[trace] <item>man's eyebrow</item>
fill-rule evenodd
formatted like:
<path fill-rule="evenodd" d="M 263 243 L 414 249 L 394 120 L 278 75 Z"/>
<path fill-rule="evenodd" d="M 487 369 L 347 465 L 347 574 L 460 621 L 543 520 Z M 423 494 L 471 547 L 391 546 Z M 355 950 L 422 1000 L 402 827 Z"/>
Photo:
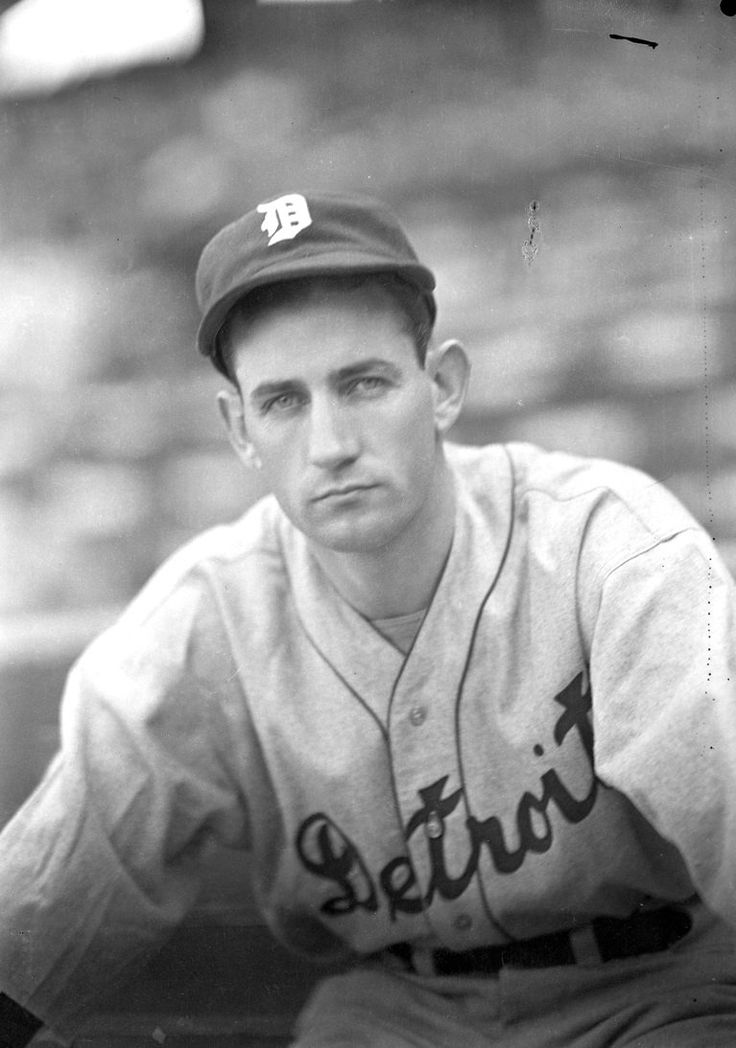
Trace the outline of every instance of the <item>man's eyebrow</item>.
<path fill-rule="evenodd" d="M 393 363 L 380 358 L 370 358 L 330 372 L 328 377 L 331 383 L 339 382 L 368 373 L 373 373 L 377 372 L 397 380 L 401 377 L 402 373 L 401 369 Z M 286 392 L 303 391 L 306 387 L 302 380 L 295 378 L 285 378 L 280 380 L 268 381 L 259 384 L 248 396 L 251 401 L 259 401 L 270 396 L 279 395 Z"/>
<path fill-rule="evenodd" d="M 395 364 L 380 358 L 371 358 L 333 371 L 329 376 L 331 381 L 340 381 L 364 374 L 368 372 L 378 372 L 396 379 L 400 378 L 402 373 L 400 368 Z"/>
<path fill-rule="evenodd" d="M 250 392 L 249 399 L 253 401 L 262 399 L 266 397 L 304 388 L 304 384 L 296 379 L 290 379 L 285 379 L 261 383 Z"/>

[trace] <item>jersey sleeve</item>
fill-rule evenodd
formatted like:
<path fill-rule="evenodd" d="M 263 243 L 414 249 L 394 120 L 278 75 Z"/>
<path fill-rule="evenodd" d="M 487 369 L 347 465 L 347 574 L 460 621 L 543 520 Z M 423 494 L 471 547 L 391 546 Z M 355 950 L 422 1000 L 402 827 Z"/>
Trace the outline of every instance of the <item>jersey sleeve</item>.
<path fill-rule="evenodd" d="M 166 938 L 191 907 L 200 888 L 202 867 L 214 842 L 243 847 L 247 842 L 246 808 L 239 793 L 228 708 L 234 700 L 226 683 L 235 677 L 213 622 L 201 622 L 199 595 L 184 590 L 150 615 L 129 617 L 93 643 L 69 675 L 61 710 L 61 747 L 38 788 L 0 835 L 0 989 L 63 1036 L 74 1036 L 82 1019 Z"/>
<path fill-rule="evenodd" d="M 736 593 L 733 580 L 710 539 L 697 525 L 645 542 L 644 547 L 606 572 L 597 589 L 595 614 L 590 614 L 590 668 L 593 699 L 596 771 L 602 781 L 626 795 L 662 836 L 672 842 L 683 856 L 696 889 L 708 906 L 736 927 Z"/>

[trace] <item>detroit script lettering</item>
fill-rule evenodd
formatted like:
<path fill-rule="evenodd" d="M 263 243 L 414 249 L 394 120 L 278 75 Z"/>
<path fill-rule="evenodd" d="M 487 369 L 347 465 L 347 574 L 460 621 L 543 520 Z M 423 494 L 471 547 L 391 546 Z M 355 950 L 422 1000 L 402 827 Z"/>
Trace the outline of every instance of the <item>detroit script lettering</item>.
<path fill-rule="evenodd" d="M 431 874 L 425 896 L 419 894 L 411 862 L 405 854 L 392 859 L 378 873 L 378 885 L 388 905 L 391 919 L 395 921 L 397 913 L 415 913 L 430 905 L 436 894 L 446 900 L 455 900 L 465 891 L 477 869 L 482 848 L 487 848 L 495 868 L 500 874 L 512 874 L 521 867 L 528 854 L 547 852 L 553 843 L 553 828 L 549 810 L 552 804 L 565 821 L 573 825 L 585 819 L 593 808 L 599 785 L 593 770 L 593 734 L 589 716 L 592 702 L 586 674 L 581 673 L 553 699 L 563 710 L 554 727 L 554 740 L 560 748 L 570 732 L 576 730 L 590 765 L 592 786 L 581 800 L 572 795 L 553 768 L 540 776 L 541 792 L 524 791 L 516 806 L 515 820 L 519 843 L 517 848 L 509 848 L 503 822 L 496 814 L 480 820 L 471 814 L 465 821 L 468 837 L 468 857 L 462 873 L 455 877 L 448 874 L 442 828 L 445 819 L 451 816 L 463 799 L 463 789 L 444 795 L 449 776 L 443 776 L 418 791 L 421 805 L 409 820 L 404 833 L 407 841 L 418 831 L 428 829 L 426 836 Z M 299 828 L 296 840 L 297 853 L 305 868 L 315 876 L 332 881 L 342 892 L 322 903 L 321 912 L 334 917 L 351 913 L 360 908 L 370 912 L 378 911 L 380 900 L 375 881 L 356 846 L 328 815 L 318 811 L 306 819 Z"/>

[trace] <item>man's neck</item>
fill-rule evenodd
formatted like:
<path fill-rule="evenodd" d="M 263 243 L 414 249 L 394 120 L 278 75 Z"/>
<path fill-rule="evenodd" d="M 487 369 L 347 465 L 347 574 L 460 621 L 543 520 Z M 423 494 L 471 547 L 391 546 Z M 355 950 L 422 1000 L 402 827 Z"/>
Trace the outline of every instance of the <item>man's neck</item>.
<path fill-rule="evenodd" d="M 386 618 L 412 613 L 428 607 L 448 556 L 452 541 L 455 519 L 455 494 L 453 476 L 447 464 L 443 462 L 434 499 L 395 542 L 388 546 L 365 553 L 345 553 L 322 549 L 313 551 L 321 566 L 343 598 L 364 616 L 371 619 Z"/>

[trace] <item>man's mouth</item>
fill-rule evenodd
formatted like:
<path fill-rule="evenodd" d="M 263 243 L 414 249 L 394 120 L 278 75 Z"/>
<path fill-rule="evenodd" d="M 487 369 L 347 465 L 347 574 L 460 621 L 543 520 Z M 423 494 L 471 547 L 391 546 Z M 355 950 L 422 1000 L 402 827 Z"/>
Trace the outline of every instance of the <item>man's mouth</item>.
<path fill-rule="evenodd" d="M 377 485 L 371 484 L 347 484 L 345 485 L 337 486 L 326 489 L 314 497 L 313 501 L 317 502 L 333 498 L 344 498 L 370 490 Z"/>

